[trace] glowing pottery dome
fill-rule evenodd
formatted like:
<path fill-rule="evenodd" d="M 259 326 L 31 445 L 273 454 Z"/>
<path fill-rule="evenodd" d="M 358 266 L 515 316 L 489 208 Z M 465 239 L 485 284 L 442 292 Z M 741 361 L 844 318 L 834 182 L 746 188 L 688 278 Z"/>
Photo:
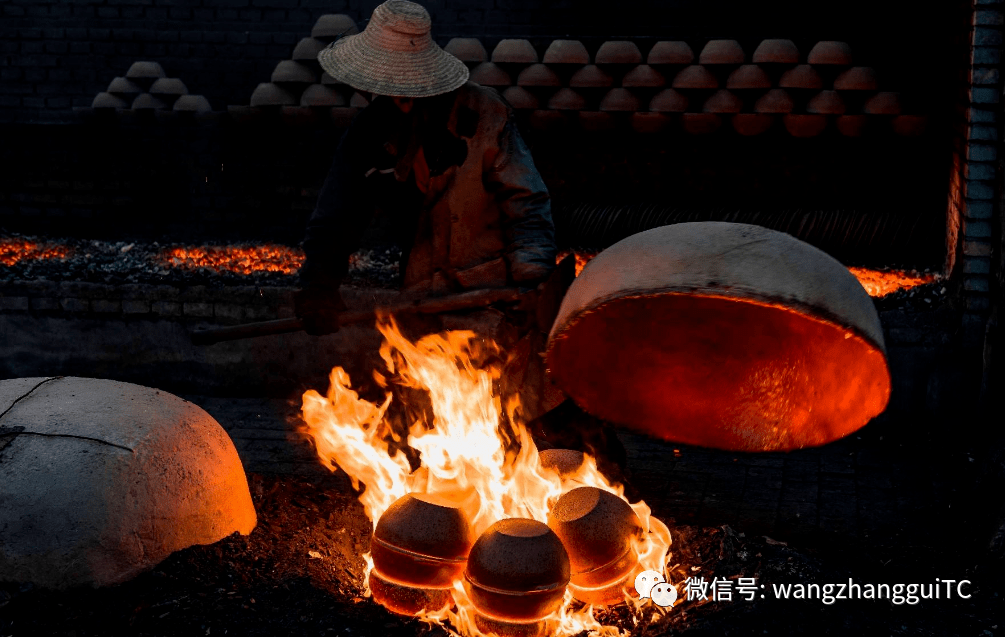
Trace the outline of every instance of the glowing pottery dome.
<path fill-rule="evenodd" d="M 872 299 L 845 266 L 823 252 L 787 234 L 752 225 L 720 222 L 697 222 L 660 227 L 625 238 L 590 261 L 568 291 L 549 337 L 547 360 L 552 379 L 586 411 L 617 424 L 670 441 L 730 450 L 771 451 L 822 445 L 857 430 L 886 408 L 891 387 L 881 327 Z"/>

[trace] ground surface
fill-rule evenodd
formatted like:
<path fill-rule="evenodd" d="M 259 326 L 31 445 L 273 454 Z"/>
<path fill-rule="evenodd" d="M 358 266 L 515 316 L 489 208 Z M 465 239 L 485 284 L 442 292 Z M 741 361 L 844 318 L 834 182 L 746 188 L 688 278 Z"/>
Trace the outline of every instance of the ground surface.
<path fill-rule="evenodd" d="M 214 288 L 230 286 L 270 286 L 293 287 L 300 285 L 297 272 L 304 258 L 301 248 L 276 244 L 222 243 L 193 245 L 142 241 L 107 241 L 18 235 L 0 230 L 0 284 L 34 279 L 52 281 L 83 281 L 108 284 L 139 284 L 184 286 L 203 285 Z M 352 256 L 346 282 L 352 285 L 382 288 L 398 288 L 401 249 L 392 244 L 381 244 L 362 248 Z M 910 289 L 898 290 L 876 300 L 878 310 L 911 307 L 928 309 L 944 301 L 947 290 L 943 283 L 936 282 Z M 912 276 L 929 277 L 931 270 L 891 269 Z M 584 262 L 596 254 L 597 250 L 577 250 Z"/>
<path fill-rule="evenodd" d="M 178 552 L 155 569 L 126 584 L 102 590 L 80 590 L 52 593 L 15 585 L 0 587 L 0 634 L 22 636 L 84 636 L 111 635 L 160 636 L 214 635 L 414 635 L 443 634 L 443 630 L 391 615 L 361 594 L 359 554 L 367 549 L 369 526 L 359 506 L 338 478 L 311 479 L 252 475 L 251 484 L 261 523 L 249 537 L 233 536 L 213 545 Z M 673 576 L 750 577 L 767 586 L 750 600 L 734 591 L 732 601 L 687 601 L 666 613 L 647 611 L 657 621 L 632 630 L 634 635 L 722 635 L 726 634 L 821 635 L 1000 635 L 991 611 L 996 600 L 990 590 L 969 585 L 970 600 L 931 600 L 918 605 L 896 605 L 888 601 L 839 601 L 829 606 L 818 600 L 775 600 L 771 585 L 783 582 L 845 582 L 851 576 L 858 582 L 891 581 L 890 577 L 849 569 L 844 563 L 827 562 L 773 540 L 739 533 L 730 527 L 673 525 Z M 632 629 L 624 608 L 601 613 L 609 623 Z"/>
<path fill-rule="evenodd" d="M 303 261 L 303 252 L 299 248 L 275 244 L 223 243 L 191 245 L 165 242 L 111 241 L 25 236 L 0 232 L 0 283 L 38 279 L 53 281 L 83 281 L 108 284 L 140 284 L 181 286 L 204 285 L 211 287 L 240 286 L 298 286 L 297 272 Z M 363 248 L 352 256 L 346 283 L 376 287 L 397 287 L 400 249 L 390 245 Z"/>
<path fill-rule="evenodd" d="M 975 490 L 984 453 L 978 441 L 956 435 L 1000 424 L 924 414 L 915 419 L 879 418 L 856 434 L 821 448 L 774 454 L 737 454 L 670 444 L 622 432 L 632 487 L 672 529 L 676 582 L 688 577 L 754 577 L 766 596 L 748 601 L 734 592 L 732 601 L 686 603 L 640 629 L 618 609 L 607 615 L 611 622 L 641 635 L 1005 635 L 1005 607 L 999 574 L 981 572 L 979 544 L 988 534 L 986 505 L 996 497 Z M 131 635 L 141 636 L 238 635 L 411 635 L 438 634 L 419 621 L 398 619 L 361 595 L 362 554 L 368 549 L 370 527 L 347 481 L 320 468 L 309 442 L 297 430 L 298 395 L 282 399 L 193 396 L 185 396 L 205 409 L 228 430 L 248 472 L 260 524 L 249 537 L 231 537 L 212 546 L 184 550 L 135 580 L 111 589 L 45 592 L 15 583 L 0 583 L 0 637 Z M 203 270 L 178 270 L 152 260 L 161 246 L 81 242 L 73 246 L 80 259 L 0 269 L 6 280 L 33 278 L 88 280 L 113 283 L 133 281 L 181 284 L 250 284 L 246 277 Z M 937 578 L 974 581 L 963 589 L 972 598 L 927 600 L 915 605 L 878 601 L 774 600 L 771 585 L 786 582 L 822 584 L 846 582 L 850 576 L 859 584 L 933 584 Z M 933 307 L 947 301 L 946 289 L 937 283 L 875 301 L 879 310 Z M 361 262 L 360 275 L 380 278 L 392 272 L 390 254 L 382 254 L 376 270 Z M 261 285 L 293 285 L 293 275 L 269 274 L 252 282 Z"/>
<path fill-rule="evenodd" d="M 624 434 L 634 486 L 672 530 L 672 578 L 757 578 L 753 600 L 734 589 L 731 601 L 687 601 L 665 614 L 649 612 L 656 622 L 635 627 L 623 608 L 606 611 L 600 617 L 637 635 L 999 635 L 1005 633 L 1001 583 L 976 573 L 967 540 L 969 500 L 960 490 L 972 477 L 967 449 L 934 445 L 925 436 L 908 445 L 894 423 L 878 422 L 853 437 L 808 453 L 741 455 L 679 447 Z M 362 553 L 368 549 L 370 526 L 346 478 L 320 470 L 303 444 L 296 444 L 295 421 L 286 419 L 296 406 L 290 402 L 192 398 L 197 399 L 231 431 L 248 467 L 273 472 L 249 474 L 251 489 L 260 526 L 248 537 L 233 536 L 211 546 L 189 548 L 174 555 L 154 570 L 116 588 L 51 593 L 15 583 L 0 584 L 0 634 L 21 637 L 123 635 L 150 636 L 226 635 L 444 635 L 441 629 L 391 615 L 361 594 Z M 859 584 L 934 583 L 936 578 L 974 581 L 962 589 L 971 599 L 943 598 L 911 604 L 880 600 L 835 601 L 776 599 L 772 585 L 783 583 L 844 583 L 851 577 Z M 274 432 L 271 452 L 262 450 L 263 432 Z M 802 503 L 789 504 L 791 493 L 799 493 Z M 888 500 L 873 500 L 878 489 Z"/>

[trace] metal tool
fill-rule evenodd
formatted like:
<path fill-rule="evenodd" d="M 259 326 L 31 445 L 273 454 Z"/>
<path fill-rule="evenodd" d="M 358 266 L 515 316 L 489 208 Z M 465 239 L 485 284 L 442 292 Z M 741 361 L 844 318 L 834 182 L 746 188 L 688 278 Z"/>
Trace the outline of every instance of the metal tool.
<path fill-rule="evenodd" d="M 366 310 L 346 311 L 338 314 L 338 324 L 345 325 L 375 320 L 378 316 L 410 313 L 417 314 L 432 314 L 484 307 L 495 303 L 516 301 L 525 296 L 536 293 L 534 289 L 501 288 L 499 289 L 483 289 L 446 296 L 423 299 L 403 304 Z M 298 318 L 287 318 L 225 327 L 197 330 L 190 334 L 194 345 L 207 345 L 225 341 L 295 332 L 303 330 L 303 322 Z"/>

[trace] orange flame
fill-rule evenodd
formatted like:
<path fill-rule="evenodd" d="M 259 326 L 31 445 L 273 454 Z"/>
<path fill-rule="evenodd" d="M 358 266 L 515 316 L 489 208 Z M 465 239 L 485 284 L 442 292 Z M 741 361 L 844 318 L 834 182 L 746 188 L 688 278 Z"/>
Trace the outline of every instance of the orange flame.
<path fill-rule="evenodd" d="M 16 265 L 20 261 L 27 260 L 64 259 L 70 254 L 70 248 L 57 244 L 45 244 L 19 239 L 5 239 L 0 239 L 0 264 L 8 267 Z"/>
<path fill-rule="evenodd" d="M 850 271 L 859 281 L 871 297 L 880 298 L 901 290 L 908 290 L 912 288 L 934 282 L 938 277 L 934 274 L 919 274 L 901 270 L 878 270 L 856 267 L 849 267 Z"/>
<path fill-rule="evenodd" d="M 533 439 L 520 419 L 520 401 L 515 395 L 504 400 L 492 390 L 500 375 L 499 367 L 480 368 L 473 362 L 496 350 L 495 344 L 477 340 L 473 332 L 455 331 L 427 336 L 414 343 L 404 338 L 393 321 L 377 324 L 385 339 L 380 354 L 397 384 L 428 392 L 432 407 L 432 421 L 411 423 L 406 443 L 420 453 L 421 465 L 413 472 L 384 416 L 392 399 L 390 392 L 379 405 L 360 399 L 343 368 L 333 369 L 327 397 L 311 389 L 303 395 L 302 416 L 323 463 L 331 469 L 342 468 L 357 486 L 366 485 L 359 499 L 374 526 L 391 504 L 409 492 L 453 496 L 475 493 L 469 519 L 476 537 L 499 519 L 521 517 L 547 522 L 550 509 L 563 493 L 584 485 L 604 489 L 626 500 L 622 485 L 610 483 L 597 468 L 596 460 L 590 456 L 576 472 L 564 475 L 541 467 Z M 666 575 L 671 533 L 644 502 L 630 503 L 644 530 L 634 547 L 640 558 L 640 569 L 654 569 Z M 617 628 L 602 625 L 594 616 L 592 607 L 579 608 L 568 591 L 562 608 L 546 619 L 550 635 L 569 636 L 586 631 L 607 637 L 627 634 Z M 420 616 L 426 621 L 443 625 L 456 634 L 467 636 L 486 635 L 474 622 L 474 608 L 459 582 L 455 582 L 454 608 Z M 509 436 L 499 428 L 505 413 L 513 433 Z M 641 611 L 642 601 L 626 595 L 636 611 Z M 365 555 L 367 583 L 373 560 Z M 385 377 L 375 372 L 376 380 L 386 387 Z"/>

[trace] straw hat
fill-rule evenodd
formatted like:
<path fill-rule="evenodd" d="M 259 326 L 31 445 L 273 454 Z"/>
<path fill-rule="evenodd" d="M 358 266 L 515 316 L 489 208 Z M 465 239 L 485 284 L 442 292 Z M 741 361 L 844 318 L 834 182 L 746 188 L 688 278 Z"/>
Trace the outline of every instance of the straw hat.
<path fill-rule="evenodd" d="M 430 34 L 431 22 L 429 14 L 421 5 L 405 0 L 388 0 L 375 9 L 370 20 L 362 33 L 338 39 L 318 54 L 319 63 L 332 77 L 358 90 L 371 92 L 381 95 L 419 98 L 447 93 L 463 85 L 468 78 L 469 71 L 463 62 L 441 49 L 432 39 Z"/>

